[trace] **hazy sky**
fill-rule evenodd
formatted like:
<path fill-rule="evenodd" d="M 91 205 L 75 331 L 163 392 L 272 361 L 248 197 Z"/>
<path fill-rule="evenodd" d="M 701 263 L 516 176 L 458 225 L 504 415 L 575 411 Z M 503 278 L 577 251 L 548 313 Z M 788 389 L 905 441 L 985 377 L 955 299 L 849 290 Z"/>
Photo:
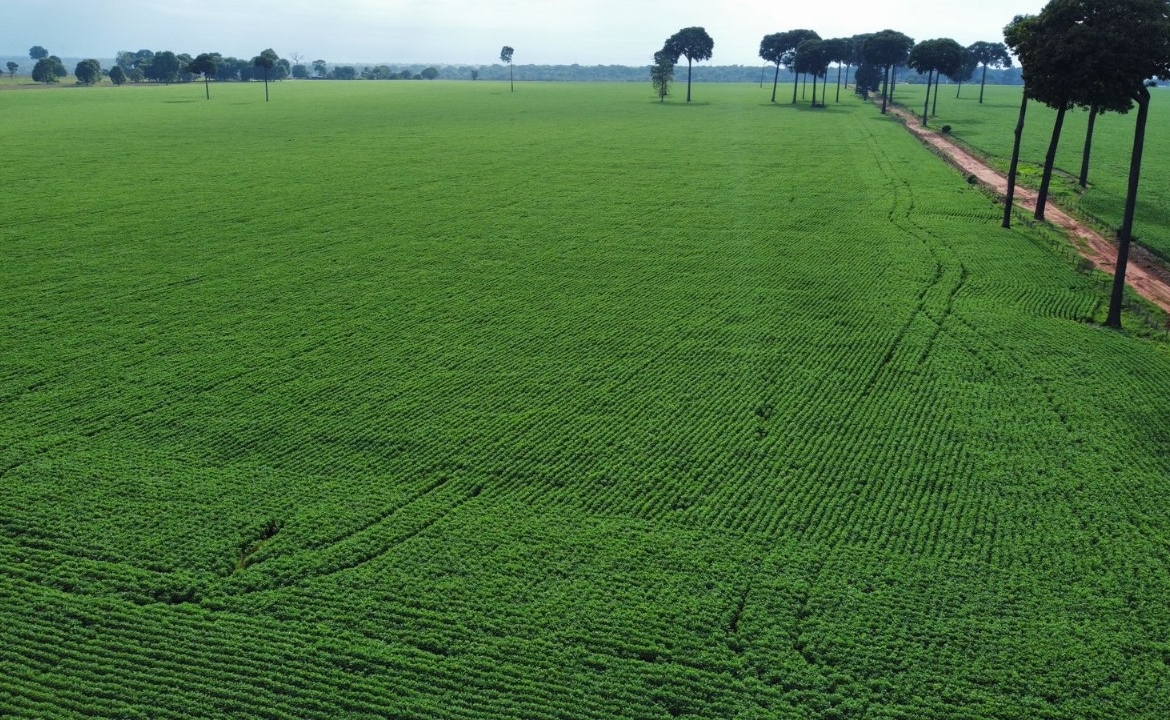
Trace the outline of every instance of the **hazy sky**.
<path fill-rule="evenodd" d="M 284 58 L 297 51 L 310 60 L 405 63 L 492 64 L 504 44 L 515 47 L 515 64 L 646 64 L 665 38 L 682 27 L 703 25 L 715 41 L 712 63 L 756 65 L 759 41 L 764 34 L 802 27 L 812 28 L 824 37 L 845 36 L 892 27 L 918 40 L 949 36 L 966 45 L 977 40 L 1002 41 L 1002 28 L 1016 14 L 1038 12 L 1046 0 L 836 0 L 832 2 L 795 2 L 791 0 L 282 0 L 116 0 L 110 3 L 87 0 L 9 0 L 0 19 L 0 54 L 25 55 L 31 45 L 42 45 L 58 56 L 111 58 L 119 50 L 149 49 L 191 53 L 212 52 L 248 58 L 271 46 Z"/>

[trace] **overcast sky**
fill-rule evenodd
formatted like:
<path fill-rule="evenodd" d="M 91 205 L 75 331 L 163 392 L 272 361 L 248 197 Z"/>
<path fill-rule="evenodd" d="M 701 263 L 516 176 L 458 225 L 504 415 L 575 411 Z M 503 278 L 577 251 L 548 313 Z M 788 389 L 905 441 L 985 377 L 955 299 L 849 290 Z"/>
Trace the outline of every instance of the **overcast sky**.
<path fill-rule="evenodd" d="M 282 58 L 299 51 L 308 60 L 404 63 L 492 64 L 504 44 L 515 47 L 515 64 L 646 65 L 666 37 L 684 26 L 703 25 L 714 40 L 713 64 L 758 64 L 757 49 L 762 35 L 795 28 L 812 28 L 826 38 L 894 28 L 918 40 L 950 36 L 965 46 L 977 40 L 1002 41 L 1002 27 L 1017 14 L 1039 12 L 1045 0 L 836 0 L 832 2 L 797 2 L 790 0 L 366 0 L 116 0 L 109 2 L 62 0 L 8 0 L 0 18 L 0 54 L 26 55 L 29 47 L 39 44 L 58 56 L 112 58 L 118 50 L 150 49 L 192 53 L 213 52 L 248 58 L 271 46 Z"/>

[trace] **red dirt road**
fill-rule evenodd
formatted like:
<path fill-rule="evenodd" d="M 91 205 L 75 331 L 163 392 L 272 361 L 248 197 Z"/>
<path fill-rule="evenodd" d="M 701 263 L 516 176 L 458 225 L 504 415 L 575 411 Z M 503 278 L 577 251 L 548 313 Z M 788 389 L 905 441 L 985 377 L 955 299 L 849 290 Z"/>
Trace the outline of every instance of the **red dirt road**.
<path fill-rule="evenodd" d="M 1007 178 L 937 132 L 921 126 L 919 119 L 902 108 L 890 107 L 891 112 L 904 120 L 906 128 L 924 142 L 936 148 L 966 173 L 973 175 L 982 183 L 1001 195 L 1007 195 Z M 1046 220 L 1062 228 L 1069 234 L 1071 243 L 1080 253 L 1103 271 L 1113 275 L 1117 259 L 1117 248 L 1098 232 L 1080 222 L 1049 201 L 1045 213 Z M 1164 310 L 1170 313 L 1170 274 L 1139 248 L 1131 245 L 1131 251 L 1126 270 L 1126 281 L 1135 291 Z M 1037 191 L 1016 185 L 1015 194 L 1016 206 L 1035 212 Z"/>

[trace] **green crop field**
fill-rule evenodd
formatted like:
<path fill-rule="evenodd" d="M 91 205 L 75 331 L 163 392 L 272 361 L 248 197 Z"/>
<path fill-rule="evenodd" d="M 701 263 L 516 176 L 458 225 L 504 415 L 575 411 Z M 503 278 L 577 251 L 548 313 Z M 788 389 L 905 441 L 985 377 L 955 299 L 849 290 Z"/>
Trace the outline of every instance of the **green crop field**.
<path fill-rule="evenodd" d="M 1081 212 L 1106 228 L 1119 228 L 1124 212 L 1136 114 L 1136 108 L 1127 115 L 1109 114 L 1098 117 L 1094 134 L 1088 190 L 1082 190 L 1078 184 L 1089 113 L 1080 109 L 1067 113 L 1059 144 L 1053 189 L 1058 202 Z M 951 124 L 953 136 L 991 157 L 992 162 L 1006 172 L 1010 161 L 1021 98 L 1021 87 L 987 86 L 983 105 L 978 104 L 978 83 L 962 87 L 960 99 L 954 86 L 941 86 L 937 116 L 931 118 L 931 127 Z M 1170 262 L 1170 115 L 1165 110 L 1168 100 L 1164 91 L 1154 90 L 1146 139 L 1134 232 L 1138 242 Z M 1022 181 L 1038 187 L 1056 113 L 1039 102 L 1029 103 L 1021 151 Z M 925 85 L 900 85 L 896 93 L 898 101 L 921 116 L 925 94 Z"/>
<path fill-rule="evenodd" d="M 696 85 L 694 105 L 655 102 L 649 85 L 434 83 L 296 83 L 275 84 L 268 105 L 258 84 L 171 86 L 0 92 L 5 131 L 0 259 L 0 716 L 27 718 L 822 718 L 1166 718 L 1170 703 L 1170 345 L 1132 314 L 1123 333 L 1101 329 L 1106 288 L 1042 229 L 1000 230 L 998 207 L 888 118 L 852 97 L 823 111 L 766 103 L 770 87 Z"/>

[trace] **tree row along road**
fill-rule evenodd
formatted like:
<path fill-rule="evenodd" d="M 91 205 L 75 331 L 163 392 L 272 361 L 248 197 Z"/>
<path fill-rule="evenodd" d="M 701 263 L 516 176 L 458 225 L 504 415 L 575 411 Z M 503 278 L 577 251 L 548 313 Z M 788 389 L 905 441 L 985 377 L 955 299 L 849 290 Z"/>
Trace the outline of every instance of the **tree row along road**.
<path fill-rule="evenodd" d="M 891 110 L 904 122 L 907 129 L 921 140 L 942 152 L 964 171 L 973 175 L 982 183 L 1001 195 L 1007 195 L 1007 178 L 967 151 L 938 133 L 921 125 L 915 115 L 902 107 L 890 105 Z M 1069 233 L 1078 252 L 1101 270 L 1112 275 L 1116 271 L 1117 247 L 1098 232 L 1073 217 L 1062 209 L 1053 207 L 1050 201 L 1046 219 Z M 1142 253 L 1133 253 L 1130 258 L 1126 274 L 1127 284 L 1142 296 L 1164 310 L 1170 313 L 1170 284 L 1165 277 L 1167 271 Z M 1017 185 L 1015 193 L 1018 206 L 1034 212 L 1037 198 L 1037 191 Z"/>

